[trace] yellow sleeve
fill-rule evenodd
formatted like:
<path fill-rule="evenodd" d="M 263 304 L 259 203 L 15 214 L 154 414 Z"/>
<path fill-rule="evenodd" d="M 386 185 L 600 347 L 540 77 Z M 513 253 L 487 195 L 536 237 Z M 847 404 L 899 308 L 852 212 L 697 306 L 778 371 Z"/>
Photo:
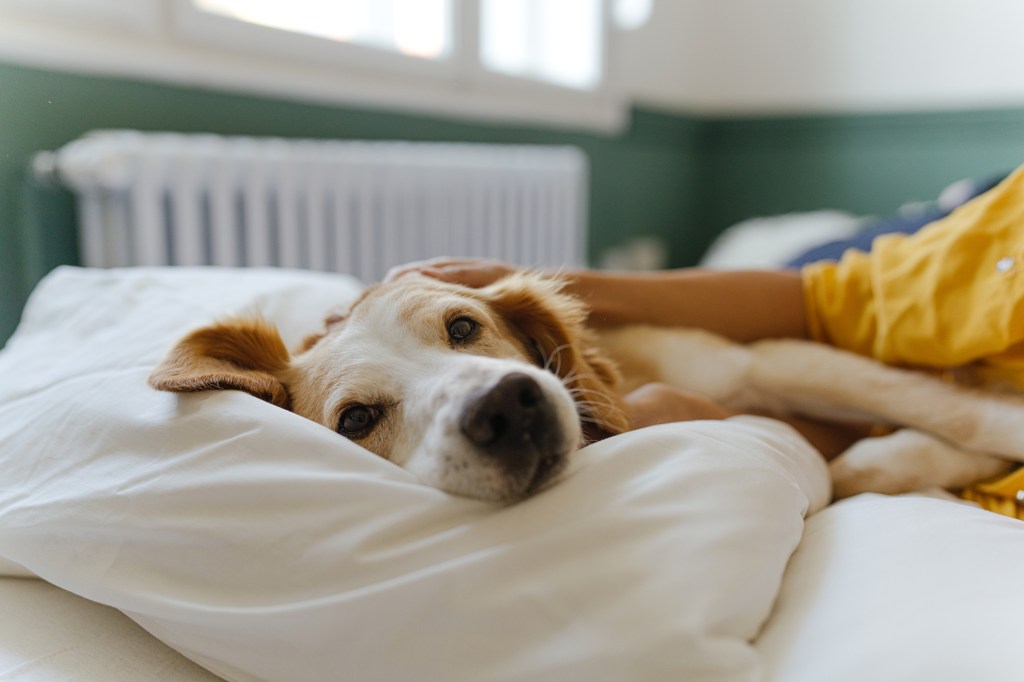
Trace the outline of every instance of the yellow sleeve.
<path fill-rule="evenodd" d="M 802 271 L 806 313 L 812 338 L 893 364 L 939 367 L 954 367 L 1020 348 L 1024 340 L 1024 165 L 995 188 L 912 235 L 884 235 L 875 240 L 870 254 L 850 249 L 839 262 L 823 262 L 806 266 Z"/>

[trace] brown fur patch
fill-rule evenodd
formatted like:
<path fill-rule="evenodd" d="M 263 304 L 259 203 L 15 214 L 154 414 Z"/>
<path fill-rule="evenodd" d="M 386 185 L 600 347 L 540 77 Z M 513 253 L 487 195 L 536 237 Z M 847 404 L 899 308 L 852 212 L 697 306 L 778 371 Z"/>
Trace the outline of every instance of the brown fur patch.
<path fill-rule="evenodd" d="M 586 325 L 587 309 L 580 300 L 561 291 L 562 283 L 558 280 L 523 272 L 506 278 L 480 291 L 496 311 L 516 329 L 538 344 L 551 369 L 564 381 L 586 413 L 595 422 L 591 425 L 604 436 L 622 433 L 629 429 L 629 419 L 617 390 L 620 376 L 615 364 L 600 351 L 593 333 Z"/>
<path fill-rule="evenodd" d="M 190 392 L 214 389 L 230 389 L 241 390 L 288 410 L 290 401 L 287 391 L 276 375 L 289 368 L 291 357 L 277 330 L 263 320 L 254 318 L 235 318 L 194 331 L 179 342 L 160 365 L 156 367 L 149 377 L 149 384 L 159 390 L 174 392 Z"/>

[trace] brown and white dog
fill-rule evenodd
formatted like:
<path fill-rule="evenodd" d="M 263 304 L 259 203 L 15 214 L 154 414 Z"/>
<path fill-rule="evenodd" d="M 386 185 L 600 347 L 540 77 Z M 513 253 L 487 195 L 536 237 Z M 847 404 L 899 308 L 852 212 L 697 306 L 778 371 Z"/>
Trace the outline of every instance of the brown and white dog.
<path fill-rule="evenodd" d="M 293 356 L 274 327 L 259 319 L 232 319 L 194 331 L 178 343 L 149 379 L 156 389 L 179 392 L 221 389 L 243 390 L 329 428 L 415 474 L 422 482 L 459 495 L 505 501 L 525 498 L 558 478 L 582 443 L 628 430 L 630 422 L 621 398 L 624 391 L 653 380 L 668 383 L 705 396 L 734 410 L 875 422 L 905 427 L 886 437 L 861 440 L 831 464 L 838 496 L 869 490 L 894 493 L 930 485 L 955 487 L 1006 471 L 1011 460 L 1024 461 L 1024 400 L 961 388 L 922 374 L 896 369 L 822 345 L 797 341 L 767 341 L 741 346 L 699 330 L 627 326 L 598 334 L 586 326 L 587 310 L 581 302 L 561 291 L 560 281 L 533 273 L 518 273 L 478 290 L 423 277 L 407 277 L 370 287 L 345 313 L 328 316 L 324 331 L 308 338 Z"/>
<path fill-rule="evenodd" d="M 516 275 L 479 290 L 414 276 L 371 287 L 343 314 L 328 317 L 325 332 L 307 338 L 297 354 L 288 353 L 276 329 L 255 318 L 230 320 L 193 332 L 177 345 L 149 379 L 154 388 L 172 391 L 235 389 L 246 391 L 327 427 L 414 473 L 422 482 L 456 494 L 495 500 L 513 500 L 528 496 L 561 474 L 588 431 L 616 435 L 629 427 L 616 390 L 619 376 L 612 363 L 599 352 L 594 335 L 585 325 L 586 311 L 577 300 L 560 292 L 558 282 L 532 275 Z"/>

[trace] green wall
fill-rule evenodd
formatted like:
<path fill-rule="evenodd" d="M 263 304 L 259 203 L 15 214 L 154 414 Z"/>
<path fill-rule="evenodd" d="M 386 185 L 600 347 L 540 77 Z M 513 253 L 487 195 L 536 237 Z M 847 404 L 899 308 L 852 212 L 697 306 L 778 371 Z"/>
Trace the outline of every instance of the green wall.
<path fill-rule="evenodd" d="M 837 207 L 859 214 L 885 214 L 910 201 L 931 201 L 949 183 L 968 177 L 986 177 L 1024 164 L 1024 110 L 1003 110 L 748 119 L 718 119 L 705 128 L 704 187 L 706 225 L 712 232 L 750 216 Z"/>
<path fill-rule="evenodd" d="M 27 172 L 30 159 L 37 150 L 52 150 L 96 127 L 321 138 L 386 139 L 578 145 L 590 157 L 590 252 L 591 258 L 632 236 L 657 235 L 670 243 L 672 266 L 693 265 L 719 230 L 743 218 L 801 210 L 840 208 L 864 215 L 890 212 L 906 201 L 933 199 L 946 184 L 963 177 L 982 176 L 1017 166 L 1024 158 L 1024 110 L 738 119 L 681 116 L 634 108 L 629 129 L 619 134 L 588 133 L 524 126 L 506 126 L 338 106 L 329 106 L 111 78 L 78 75 L 0 64 L 0 341 L 12 332 L 28 292 L 53 266 L 76 262 L 72 199 L 66 192 L 38 187 Z"/>
<path fill-rule="evenodd" d="M 504 126 L 229 94 L 120 79 L 74 75 L 0 64 L 0 340 L 6 339 L 15 326 L 25 297 L 40 277 L 58 264 L 75 262 L 75 243 L 67 222 L 72 203 L 67 194 L 36 188 L 26 169 L 35 151 L 54 149 L 95 128 L 125 128 L 321 138 L 390 139 L 508 143 L 572 144 L 584 149 L 591 163 L 590 220 L 591 256 L 635 234 L 655 234 L 669 239 L 685 230 L 697 189 L 699 124 L 685 118 L 644 111 L 636 111 L 630 130 L 615 136 L 518 126 Z M 682 241 L 672 255 L 674 262 L 689 262 L 699 255 L 691 245 Z"/>

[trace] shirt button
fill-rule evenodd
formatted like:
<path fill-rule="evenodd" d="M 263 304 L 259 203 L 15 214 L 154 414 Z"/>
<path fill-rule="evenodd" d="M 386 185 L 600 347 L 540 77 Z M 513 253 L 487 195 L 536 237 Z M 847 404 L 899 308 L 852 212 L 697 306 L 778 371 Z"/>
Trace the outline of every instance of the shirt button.
<path fill-rule="evenodd" d="M 1001 273 L 1007 273 L 1011 271 L 1014 267 L 1016 263 L 1014 257 L 1003 257 L 997 261 L 996 266 L 996 270 Z"/>

